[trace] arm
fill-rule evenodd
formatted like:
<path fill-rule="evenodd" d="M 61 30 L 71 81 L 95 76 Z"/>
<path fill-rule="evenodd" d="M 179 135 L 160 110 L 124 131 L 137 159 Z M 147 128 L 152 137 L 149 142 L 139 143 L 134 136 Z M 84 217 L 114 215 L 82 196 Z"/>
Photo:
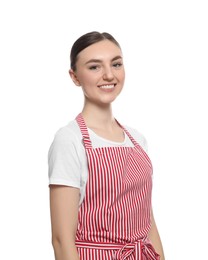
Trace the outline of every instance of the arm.
<path fill-rule="evenodd" d="M 75 243 L 75 238 L 77 227 L 78 218 L 79 196 L 79 189 L 71 187 L 64 186 L 58 185 L 50 185 L 50 208 L 51 214 L 52 236 L 52 243 L 54 250 L 56 260 L 78 260 L 79 258 Z"/>
<path fill-rule="evenodd" d="M 160 260 L 165 260 L 163 249 L 161 241 L 154 218 L 153 212 L 151 209 L 151 218 L 152 224 L 148 237 L 152 243 L 156 251 L 160 256 L 161 257 Z"/>

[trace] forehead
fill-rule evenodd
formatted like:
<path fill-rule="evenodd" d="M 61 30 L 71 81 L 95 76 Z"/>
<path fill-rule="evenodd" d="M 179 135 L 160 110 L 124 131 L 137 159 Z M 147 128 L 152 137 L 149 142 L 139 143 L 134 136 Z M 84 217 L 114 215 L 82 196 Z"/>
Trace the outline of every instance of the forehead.
<path fill-rule="evenodd" d="M 110 60 L 116 56 L 122 56 L 122 52 L 120 48 L 114 43 L 108 40 L 104 40 L 97 43 L 95 43 L 89 46 L 83 50 L 78 54 L 77 61 L 80 62 L 86 62 L 91 59 Z"/>

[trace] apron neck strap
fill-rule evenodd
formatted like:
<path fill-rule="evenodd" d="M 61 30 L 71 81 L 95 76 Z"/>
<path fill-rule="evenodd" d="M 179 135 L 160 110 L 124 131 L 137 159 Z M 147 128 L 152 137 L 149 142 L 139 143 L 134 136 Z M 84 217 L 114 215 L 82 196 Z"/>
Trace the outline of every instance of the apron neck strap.
<path fill-rule="evenodd" d="M 127 130 L 127 129 L 116 120 L 117 124 L 122 128 L 129 138 L 134 145 L 135 146 L 139 145 L 138 144 L 137 142 Z"/>
<path fill-rule="evenodd" d="M 90 149 L 92 148 L 92 144 L 90 139 L 87 127 L 81 113 L 77 115 L 76 120 L 80 128 L 81 134 L 82 132 L 83 139 L 83 143 L 86 149 Z"/>

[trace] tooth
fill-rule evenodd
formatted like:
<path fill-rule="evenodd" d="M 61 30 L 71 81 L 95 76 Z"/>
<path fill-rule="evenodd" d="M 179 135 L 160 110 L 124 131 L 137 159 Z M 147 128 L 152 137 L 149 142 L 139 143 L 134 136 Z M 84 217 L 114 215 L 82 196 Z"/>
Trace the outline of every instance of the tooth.
<path fill-rule="evenodd" d="M 104 88 L 109 89 L 114 87 L 114 85 L 102 85 L 104 86 L 100 86 L 100 88 Z"/>

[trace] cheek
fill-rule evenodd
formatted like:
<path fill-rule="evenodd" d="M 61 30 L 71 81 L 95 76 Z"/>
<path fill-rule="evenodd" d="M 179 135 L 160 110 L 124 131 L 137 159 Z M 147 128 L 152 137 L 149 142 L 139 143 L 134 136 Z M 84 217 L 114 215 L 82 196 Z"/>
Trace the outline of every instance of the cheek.
<path fill-rule="evenodd" d="M 77 78 L 79 81 L 81 86 L 86 85 L 86 82 L 88 78 L 85 74 L 86 73 L 79 73 L 77 74 Z"/>
<path fill-rule="evenodd" d="M 85 86 L 90 85 L 94 82 L 96 81 L 97 77 L 97 75 L 87 72 L 81 72 L 83 73 L 79 73 L 77 76 L 79 80 L 81 85 Z"/>
<path fill-rule="evenodd" d="M 121 71 L 119 77 L 122 82 L 126 81 L 125 80 L 125 71 L 123 71 L 125 70 Z"/>

